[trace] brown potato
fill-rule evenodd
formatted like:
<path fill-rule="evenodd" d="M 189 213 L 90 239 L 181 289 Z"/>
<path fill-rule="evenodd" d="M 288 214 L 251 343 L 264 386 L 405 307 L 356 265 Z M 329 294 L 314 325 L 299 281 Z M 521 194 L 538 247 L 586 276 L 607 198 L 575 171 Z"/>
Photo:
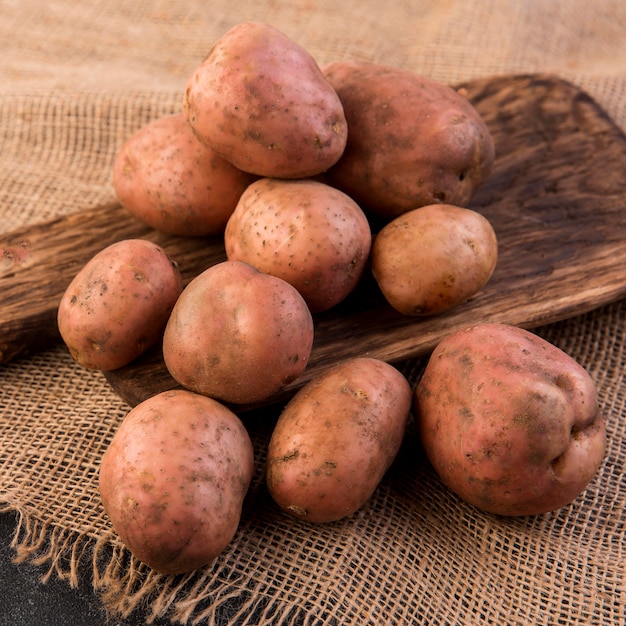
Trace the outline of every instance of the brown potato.
<path fill-rule="evenodd" d="M 313 313 L 328 310 L 343 300 L 354 288 L 362 275 L 371 248 L 371 233 L 368 220 L 358 205 L 344 193 L 320 182 L 308 179 L 296 180 L 281 180 L 264 178 L 253 183 L 242 196 L 225 229 L 225 246 L 228 259 L 247 262 L 263 272 L 279 277 L 293 285 L 301 294 Z"/>
<path fill-rule="evenodd" d="M 184 112 L 194 131 L 200 139 L 241 170 L 266 177 L 297 178 L 312 176 L 327 170 L 343 153 L 347 136 L 347 126 L 342 106 L 336 93 L 326 80 L 314 59 L 306 50 L 274 27 L 261 22 L 243 22 L 233 27 L 215 44 L 206 58 L 188 79 L 184 99 Z"/>
<path fill-rule="evenodd" d="M 371 256 L 371 270 L 384 296 L 395 309 L 406 315 L 432 315 L 444 312 L 464 302 L 481 290 L 489 280 L 496 266 L 498 254 L 497 238 L 491 224 L 485 217 L 470 209 L 448 205 L 437 204 L 421 207 L 399 216 L 383 227 L 374 239 Z"/>
<path fill-rule="evenodd" d="M 429 204 L 442 203 L 466 206 L 475 191 L 488 177 L 491 172 L 495 156 L 494 143 L 488 128 L 472 104 L 457 91 L 430 78 L 405 70 L 373 63 L 354 61 L 338 61 L 324 68 L 324 74 L 340 97 L 349 128 L 348 142 L 341 158 L 328 172 L 329 182 L 347 193 L 364 208 L 384 218 L 393 218 L 407 211 Z"/>
<path fill-rule="evenodd" d="M 113 526 L 126 546 L 136 558 L 163 574 L 178 574 L 191 571 L 210 563 L 228 546 L 238 529 L 243 502 L 251 481 L 254 464 L 253 447 L 246 429 L 237 416 L 227 408 L 212 399 L 185 390 L 175 390 L 161 393 L 142 402 L 129 412 L 115 434 L 102 459 L 99 472 L 99 490 L 104 508 Z"/>
<path fill-rule="evenodd" d="M 246 263 L 235 261 L 224 261 L 205 270 L 190 282 L 177 301 L 166 326 L 163 339 L 163 355 L 166 367 L 174 379 L 188 389 L 229 403 L 244 404 L 267 400 L 300 375 L 307 365 L 312 346 L 314 331 L 312 316 L 303 298 L 294 287 L 279 278 L 262 273 Z"/>
<path fill-rule="evenodd" d="M 256 177 L 241 171 L 199 141 L 191 129 L 182 113 L 162 117 L 152 121 L 133 134 L 124 144 L 116 156 L 113 169 L 113 184 L 116 195 L 123 207 L 138 219 L 159 231 L 182 236 L 203 236 L 221 233 L 244 190 Z"/>
<path fill-rule="evenodd" d="M 60 334 L 75 360 L 89 369 L 112 370 L 127 364 L 160 341 L 170 313 L 183 288 L 183 282 L 178 267 L 157 244 L 141 239 L 126 239 L 110 245 L 92 257 L 77 274 L 64 293 L 58 307 L 57 322 Z"/>
<path fill-rule="evenodd" d="M 403 439 L 411 404 L 411 389 L 405 377 L 391 365 L 376 359 L 361 357 L 340 362 L 304 386 L 287 405 L 278 420 L 269 443 L 266 477 L 271 496 L 284 511 L 295 517 L 315 523 L 332 522 L 351 515 L 366 504 L 396 457 Z"/>
<path fill-rule="evenodd" d="M 552 344 L 528 331 L 508 325 L 483 323 L 456 332 L 442 340 L 433 353 L 414 394 L 415 413 L 423 446 L 434 468 L 444 482 L 463 499 L 482 510 L 506 516 L 534 515 L 557 509 L 571 502 L 583 491 L 598 469 L 605 451 L 606 435 L 595 386 L 589 374 L 575 360 Z"/>

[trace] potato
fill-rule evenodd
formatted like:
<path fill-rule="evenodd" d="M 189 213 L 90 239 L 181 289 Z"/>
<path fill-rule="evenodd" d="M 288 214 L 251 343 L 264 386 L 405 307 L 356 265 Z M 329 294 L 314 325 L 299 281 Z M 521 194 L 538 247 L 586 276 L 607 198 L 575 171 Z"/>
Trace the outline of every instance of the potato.
<path fill-rule="evenodd" d="M 127 364 L 160 341 L 170 313 L 183 288 L 183 282 L 178 267 L 157 244 L 141 239 L 126 239 L 110 245 L 93 256 L 77 274 L 64 292 L 58 307 L 57 322 L 60 334 L 75 360 L 87 369 L 112 370 Z"/>
<path fill-rule="evenodd" d="M 504 324 L 482 323 L 454 333 L 443 339 L 432 354 L 414 394 L 414 407 L 425 452 L 442 481 L 467 502 L 485 511 L 506 516 L 534 515 L 558 509 L 571 502 L 583 491 L 596 472 L 604 455 L 606 443 L 605 427 L 593 381 L 581 365 L 557 347 L 528 331 Z"/>
<path fill-rule="evenodd" d="M 163 339 L 163 354 L 166 367 L 174 379 L 187 389 L 230 403 L 243 404 L 260 402 L 270 398 L 299 376 L 307 365 L 312 346 L 314 331 L 312 316 L 304 300 L 294 287 L 279 278 L 262 273 L 246 263 L 235 261 L 224 261 L 205 270 L 190 282 L 176 303 L 167 324 Z"/>
<path fill-rule="evenodd" d="M 467 208 L 436 204 L 418 208 L 399 216 L 384 226 L 374 239 L 371 256 L 371 271 L 386 300 L 398 311 L 406 315 L 432 315 L 444 312 L 464 302 L 479 292 L 491 278 L 496 266 L 498 255 L 497 237 L 490 223 L 484 216 Z"/>
<path fill-rule="evenodd" d="M 337 61 L 324 68 L 324 74 L 340 97 L 350 132 L 342 158 L 328 172 L 328 181 L 350 195 L 363 208 L 388 220 L 420 206 L 438 203 L 466 206 L 478 187 L 487 179 L 492 170 L 495 154 L 493 139 L 486 125 L 473 105 L 457 91 L 432 79 L 403 69 L 359 61 Z"/>
<path fill-rule="evenodd" d="M 161 574 L 178 574 L 192 571 L 209 563 L 222 553 L 234 537 L 240 522 L 242 506 L 252 478 L 254 465 L 253 447 L 248 434 L 240 419 L 226 407 L 211 399 L 185 390 L 174 390 L 160 393 L 135 406 L 124 419 L 102 458 L 99 473 L 99 490 L 104 508 L 114 529 L 134 556 Z"/>
<path fill-rule="evenodd" d="M 269 443 L 266 474 L 267 486 L 274 501 L 289 515 L 315 523 L 332 522 L 350 516 L 366 504 L 399 452 L 411 407 L 412 392 L 408 382 L 398 370 L 383 361 L 366 357 L 358 357 L 339 362 L 306 384 L 289 402 L 279 417 Z"/>
<path fill-rule="evenodd" d="M 235 26 L 221 37 L 187 82 L 183 107 L 186 117 L 199 138 L 240 169 L 263 177 L 300 178 L 316 175 L 326 170 L 339 159 L 345 147 L 347 136 L 347 124 L 339 98 L 308 51 L 271 25 L 259 22 L 244 22 Z"/>
<path fill-rule="evenodd" d="M 161 232 L 185 236 L 203 236 L 221 233 L 244 190 L 256 177 L 241 171 L 198 140 L 181 112 L 155 119 L 138 130 L 123 144 L 114 161 L 113 182 L 115 193 L 123 207 L 139 220 Z"/>
<path fill-rule="evenodd" d="M 344 299 L 354 288 L 362 275 L 371 248 L 371 233 L 368 220 L 358 205 L 344 193 L 320 182 L 308 179 L 294 180 L 280 180 L 263 178 L 252 184 L 243 194 L 225 229 L 225 247 L 228 259 L 247 262 L 263 272 L 279 277 L 293 285 L 301 294 L 313 313 L 328 310 Z"/>

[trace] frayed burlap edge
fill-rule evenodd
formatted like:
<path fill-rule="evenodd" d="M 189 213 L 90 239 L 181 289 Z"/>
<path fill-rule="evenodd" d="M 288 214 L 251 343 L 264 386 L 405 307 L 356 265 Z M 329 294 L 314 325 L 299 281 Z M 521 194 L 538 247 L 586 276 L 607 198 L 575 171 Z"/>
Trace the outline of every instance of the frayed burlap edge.
<path fill-rule="evenodd" d="M 255 614 L 256 623 L 287 623 L 309 624 L 319 616 L 307 615 L 306 610 L 290 605 L 279 598 L 269 601 L 267 596 L 254 595 L 230 578 L 227 582 L 210 569 L 205 573 L 197 571 L 181 576 L 165 576 L 157 573 L 133 557 L 125 547 L 112 536 L 91 536 L 38 519 L 36 515 L 23 508 L 4 504 L 0 509 L 0 514 L 13 513 L 17 515 L 17 525 L 10 547 L 15 553 L 13 560 L 16 564 L 27 563 L 41 570 L 40 581 L 44 584 L 56 576 L 75 590 L 84 581 L 82 569 L 89 568 L 93 590 L 100 596 L 104 610 L 111 619 L 126 619 L 140 610 L 145 616 L 146 624 L 153 624 L 156 620 L 166 617 L 179 624 L 228 624 Z"/>

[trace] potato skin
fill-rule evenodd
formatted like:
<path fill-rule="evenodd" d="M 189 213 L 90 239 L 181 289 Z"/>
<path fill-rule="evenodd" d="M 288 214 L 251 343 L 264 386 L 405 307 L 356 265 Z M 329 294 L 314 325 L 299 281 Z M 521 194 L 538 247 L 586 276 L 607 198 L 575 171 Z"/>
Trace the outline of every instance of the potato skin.
<path fill-rule="evenodd" d="M 525 330 L 508 325 L 483 323 L 451 334 L 437 346 L 414 393 L 414 409 L 424 449 L 441 480 L 466 501 L 483 510 L 505 516 L 535 515 L 560 508 L 574 500 L 584 489 L 599 467 L 605 451 L 606 441 L 604 421 L 598 405 L 596 388 L 588 373 L 572 358 L 552 344 Z"/>
<path fill-rule="evenodd" d="M 77 274 L 68 286 L 60 301 L 57 314 L 58 329 L 73 358 L 83 366 L 90 369 L 111 370 L 126 365 L 160 340 L 172 309 L 183 288 L 183 281 L 178 267 L 157 244 L 141 239 L 127 239 L 112 244 L 93 256 Z"/>
<path fill-rule="evenodd" d="M 406 315 L 432 315 L 442 313 L 464 302 L 477 293 L 487 284 L 497 266 L 498 246 L 496 233 L 488 220 L 477 212 L 463 207 L 436 204 L 422 207 L 401 215 L 384 226 L 374 239 L 371 256 L 371 270 L 385 298 L 396 310 Z"/>
<path fill-rule="evenodd" d="M 365 356 L 340 362 L 304 386 L 287 405 L 278 420 L 269 443 L 266 474 L 267 485 L 273 499 L 285 512 L 295 517 L 315 523 L 333 522 L 351 515 L 363 506 L 370 498 L 398 453 L 405 431 L 411 404 L 411 389 L 408 382 L 398 370 L 382 361 Z"/>
<path fill-rule="evenodd" d="M 187 82 L 183 106 L 185 115 L 198 137 L 217 152 L 242 170 L 265 177 L 300 178 L 316 175 L 328 169 L 343 153 L 347 137 L 347 124 L 339 98 L 327 81 L 312 56 L 302 47 L 271 25 L 260 22 L 242 22 L 223 35 Z"/>
<path fill-rule="evenodd" d="M 368 220 L 358 205 L 344 193 L 321 182 L 308 179 L 294 180 L 280 180 L 263 178 L 254 183 L 245 191 L 227 224 L 224 239 L 228 259 L 247 262 L 263 272 L 279 277 L 293 285 L 301 294 L 312 312 L 328 310 L 343 300 L 354 289 L 362 274 L 369 256 L 371 245 L 371 232 Z"/>
<path fill-rule="evenodd" d="M 490 175 L 495 158 L 494 140 L 483 120 L 471 103 L 455 90 L 432 79 L 406 70 L 373 63 L 356 61 L 338 61 L 323 68 L 324 74 L 339 96 L 343 106 L 349 129 L 347 144 L 342 157 L 327 173 L 329 182 L 346 192 L 365 209 L 389 220 L 407 211 L 429 204 L 442 203 L 466 206 L 475 191 Z"/>
<path fill-rule="evenodd" d="M 203 236 L 222 233 L 227 222 L 244 190 L 256 177 L 241 171 L 198 140 L 181 112 L 155 119 L 138 130 L 123 144 L 115 159 L 113 169 L 113 184 L 116 195 L 123 207 L 138 219 L 159 231 L 182 236 Z"/>
<path fill-rule="evenodd" d="M 128 413 L 103 456 L 99 471 L 99 489 L 104 508 L 114 528 L 134 556 L 161 574 L 178 574 L 191 571 L 210 563 L 228 546 L 238 529 L 243 502 L 252 478 L 254 465 L 253 447 L 245 427 L 236 415 L 215 400 L 183 390 L 175 390 L 161 393 L 142 402 Z"/>
<path fill-rule="evenodd" d="M 314 330 L 312 316 L 304 300 L 294 287 L 281 279 L 260 272 L 248 264 L 237 261 L 224 261 L 205 270 L 190 282 L 177 301 L 168 321 L 163 338 L 163 353 L 165 364 L 173 378 L 188 389 L 229 403 L 244 404 L 267 400 L 300 375 L 308 363 L 313 341 Z"/>

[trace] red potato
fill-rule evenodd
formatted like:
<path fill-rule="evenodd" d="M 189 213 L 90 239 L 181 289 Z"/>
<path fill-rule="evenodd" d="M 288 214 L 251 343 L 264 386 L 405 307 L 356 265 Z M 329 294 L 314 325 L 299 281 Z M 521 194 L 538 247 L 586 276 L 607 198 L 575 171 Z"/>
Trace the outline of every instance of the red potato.
<path fill-rule="evenodd" d="M 116 195 L 123 207 L 138 219 L 159 231 L 182 236 L 203 236 L 221 233 L 244 190 L 256 177 L 241 171 L 198 140 L 181 112 L 159 118 L 142 127 L 126 141 L 116 156 L 113 169 L 113 184 Z"/>
<path fill-rule="evenodd" d="M 411 406 L 412 393 L 408 382 L 398 370 L 382 361 L 364 356 L 340 362 L 304 386 L 287 405 L 278 420 L 269 443 L 266 476 L 267 484 L 272 498 L 286 513 L 309 522 L 322 523 L 336 521 L 351 515 L 366 504 L 396 457 L 402 443 Z"/>
<path fill-rule="evenodd" d="M 136 558 L 163 574 L 179 574 L 197 569 L 213 561 L 231 542 L 239 526 L 243 502 L 252 478 L 254 463 L 253 447 L 246 429 L 237 416 L 217 401 L 182 389 L 160 393 L 144 401 L 130 411 L 115 434 L 102 459 L 99 472 L 99 490 L 104 508 L 114 528 L 126 546 Z"/>
<path fill-rule="evenodd" d="M 508 325 L 484 323 L 456 332 L 441 341 L 431 356 L 414 395 L 414 408 L 424 449 L 434 468 L 444 483 L 466 501 L 485 511 L 506 516 L 534 515 L 558 509 L 571 502 L 583 491 L 598 469 L 605 451 L 606 435 L 595 386 L 589 375 L 575 360 L 552 344 L 525 330 Z"/>
<path fill-rule="evenodd" d="M 228 258 L 249 263 L 261 271 L 281 278 L 294 286 L 301 294 L 313 313 L 328 310 L 343 300 L 354 288 L 362 275 L 371 247 L 371 233 L 368 220 L 358 205 L 342 192 L 320 182 L 307 179 L 297 180 L 264 179 L 254 182 L 243 194 L 225 229 L 225 247 Z"/>
<path fill-rule="evenodd" d="M 248 264 L 236 261 L 225 261 L 207 269 L 191 281 L 177 301 L 166 326 L 163 339 L 163 354 L 166 367 L 174 379 L 188 389 L 229 403 L 244 404 L 267 400 L 300 375 L 308 363 L 313 341 L 314 329 L 311 313 L 302 297 L 293 286 L 279 278 L 261 273 Z"/>
<path fill-rule="evenodd" d="M 346 120 L 338 96 L 326 80 L 314 59 L 305 49 L 271 25 L 258 22 L 244 22 L 235 26 L 220 38 L 200 65 L 189 78 L 185 92 L 183 110 L 196 135 L 219 154 L 241 169 L 264 177 L 301 178 L 316 175 L 328 169 L 343 153 L 347 137 Z"/>
<path fill-rule="evenodd" d="M 160 246 L 143 239 L 126 239 L 110 245 L 92 257 L 77 274 L 64 293 L 58 307 L 57 322 L 60 334 L 75 360 L 87 369 L 113 370 L 127 364 L 160 341 L 171 311 L 183 288 L 183 280 L 177 265 L 171 260 Z"/>
<path fill-rule="evenodd" d="M 329 182 L 350 195 L 361 206 L 385 219 L 390 219 L 421 206 L 438 203 L 466 206 L 478 187 L 486 180 L 491 172 L 495 157 L 493 138 L 478 112 L 462 94 L 430 78 L 403 69 L 359 61 L 337 61 L 324 68 L 324 74 L 339 96 L 348 124 L 349 134 L 345 150 L 341 158 L 327 173 Z"/>
<path fill-rule="evenodd" d="M 406 315 L 432 315 L 442 313 L 466 301 L 477 293 L 487 284 L 495 269 L 498 256 L 497 236 L 490 223 L 485 217 L 470 209 L 442 204 L 435 204 L 422 207 L 406 213 L 389 222 L 377 235 L 372 246 L 371 261 L 371 271 L 386 300 L 398 311 Z"/>

